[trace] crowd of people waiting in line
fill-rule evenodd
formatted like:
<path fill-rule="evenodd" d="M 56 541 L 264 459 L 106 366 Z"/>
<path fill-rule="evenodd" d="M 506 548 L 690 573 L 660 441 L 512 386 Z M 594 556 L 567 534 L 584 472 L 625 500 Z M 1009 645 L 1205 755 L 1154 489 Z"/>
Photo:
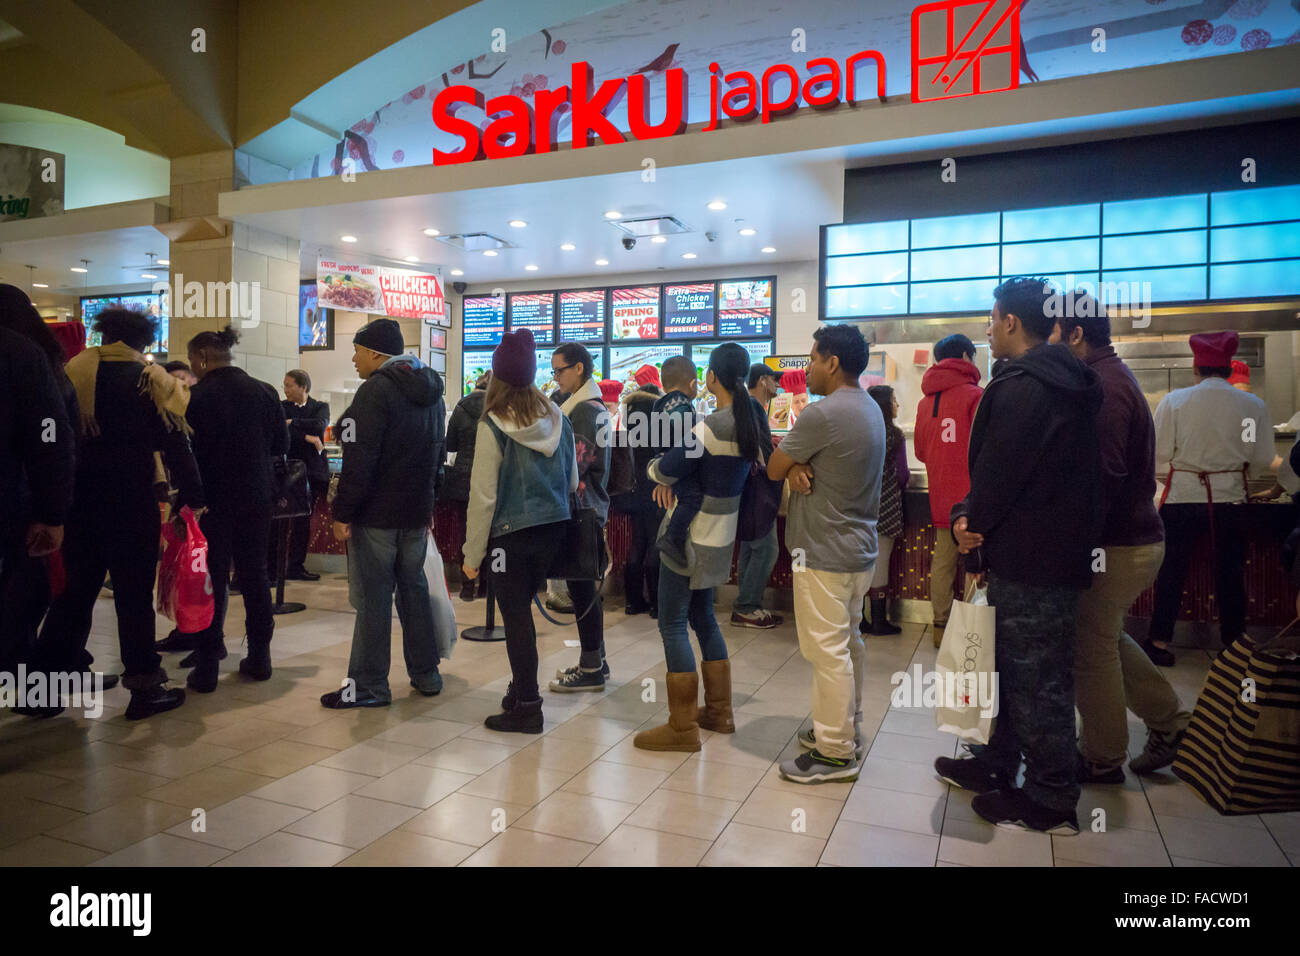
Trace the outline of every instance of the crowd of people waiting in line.
<path fill-rule="evenodd" d="M 353 362 L 364 383 L 337 424 L 344 456 L 333 512 L 333 535 L 347 543 L 349 594 L 356 616 L 346 683 L 320 699 L 327 708 L 387 706 L 392 602 L 396 598 L 408 675 L 418 693 L 436 695 L 443 686 L 423 565 L 436 495 L 454 501 L 464 524 L 462 599 L 474 599 L 485 576 L 502 611 L 511 679 L 489 729 L 534 735 L 544 728 L 533 604 L 556 570 L 560 542 L 601 541 L 611 508 L 628 516 L 631 543 L 624 571 L 625 613 L 655 618 L 666 658 L 667 723 L 635 734 L 634 746 L 651 751 L 699 751 L 701 730 L 734 733 L 729 652 L 714 610 L 714 590 L 728 582 L 739 542 L 734 627 L 774 628 L 782 619 L 760 605 L 778 555 L 777 513 L 788 485 L 784 546 L 800 560 L 792 575 L 795 631 L 812 671 L 812 725 L 780 773 L 795 783 L 856 780 L 863 757 L 864 635 L 892 634 L 884 594 L 910 472 L 893 389 L 861 386 L 869 346 L 856 326 L 830 324 L 815 331 L 803 379 L 813 396 L 777 445 L 764 408 L 777 391 L 776 374 L 732 342 L 713 349 L 703 381 L 715 410 L 696 413 L 697 369 L 683 356 L 639 369 L 626 400 L 601 388 L 590 351 L 567 342 L 552 351 L 553 396 L 536 388 L 536 344 L 527 328 L 504 334 L 488 372 L 454 410 L 445 436 L 442 378 L 405 351 L 398 323 L 377 318 L 355 334 Z M 1189 553 L 1199 534 L 1213 533 L 1224 644 L 1244 637 L 1240 523 L 1232 505 L 1246 499 L 1245 477 L 1273 466 L 1271 444 L 1242 440 L 1243 416 L 1272 436 L 1264 403 L 1227 385 L 1236 333 L 1192 336 L 1198 385 L 1171 393 L 1153 418 L 1136 380 L 1111 346 L 1109 320 L 1098 305 L 1056 318 L 1046 280 L 1020 277 L 997 286 L 987 330 L 996 373 L 982 390 L 972 342 L 961 334 L 941 339 L 923 380 L 913 448 L 926 467 L 935 540 L 930 590 L 936 646 L 949 616 L 959 569 L 983 577 L 996 612 L 999 713 L 989 745 L 934 762 L 940 777 L 977 793 L 973 809 L 990 822 L 1061 834 L 1076 833 L 1080 784 L 1123 782 L 1130 708 L 1148 725 L 1147 745 L 1128 767 L 1143 774 L 1169 765 L 1190 716 L 1162 672 Z M 295 417 L 313 423 L 294 434 L 296 454 L 317 454 L 328 409 L 311 406 L 304 372 L 286 379 L 287 402 L 231 362 L 234 331 L 200 333 L 188 345 L 193 388 L 140 354 L 155 335 L 147 316 L 109 309 L 95 321 L 105 343 L 64 364 L 30 302 L 0 299 L 0 438 L 6 666 L 21 657 L 37 669 L 87 671 L 91 610 L 107 571 L 111 575 L 130 720 L 180 706 L 185 691 L 169 688 L 155 641 L 151 593 L 160 523 L 155 452 L 163 459 L 175 509 L 188 504 L 208 537 L 216 614 L 203 635 L 172 635 L 195 649 L 188 687 L 212 693 L 224 647 L 227 572 L 233 563 L 245 602 L 246 678 L 270 678 L 273 623 L 266 576 L 273 459 L 289 451 Z M 610 680 L 599 585 L 607 561 L 602 543 L 586 563 L 601 570 L 565 579 L 580 639 L 578 661 L 547 682 L 550 693 L 600 692 Z M 611 496 L 613 408 L 624 426 L 651 415 L 654 439 L 631 449 L 633 480 Z M 1158 601 L 1149 639 L 1141 646 L 1123 631 L 1126 610 L 1154 582 Z M 69 582 L 51 605 L 40 559 L 61 546 Z M 1167 472 L 1164 509 L 1154 504 L 1156 472 Z M 305 537 L 295 533 L 294 569 L 301 573 Z M 443 479 L 444 451 L 457 454 Z"/>

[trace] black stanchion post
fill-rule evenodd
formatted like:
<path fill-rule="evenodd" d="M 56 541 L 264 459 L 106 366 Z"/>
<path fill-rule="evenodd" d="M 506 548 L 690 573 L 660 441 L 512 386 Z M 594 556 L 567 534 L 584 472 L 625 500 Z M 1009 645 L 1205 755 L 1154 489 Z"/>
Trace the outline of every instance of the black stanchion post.
<path fill-rule="evenodd" d="M 466 628 L 461 635 L 462 639 L 480 642 L 496 642 L 505 640 L 504 628 L 495 628 L 495 602 L 491 579 L 489 577 L 486 583 L 486 595 L 487 613 L 485 626 Z"/>
<path fill-rule="evenodd" d="M 275 615 L 287 614 L 300 612 L 306 610 L 306 605 L 298 602 L 284 602 L 287 569 L 291 518 L 282 518 L 273 520 L 273 525 L 278 525 L 277 537 L 276 592 L 272 610 Z"/>

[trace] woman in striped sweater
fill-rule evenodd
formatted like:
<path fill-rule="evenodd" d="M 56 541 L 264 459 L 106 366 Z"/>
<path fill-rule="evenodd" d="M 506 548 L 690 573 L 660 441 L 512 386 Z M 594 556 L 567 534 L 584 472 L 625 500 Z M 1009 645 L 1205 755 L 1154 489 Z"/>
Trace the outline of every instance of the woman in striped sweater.
<path fill-rule="evenodd" d="M 657 484 L 655 499 L 666 508 L 672 506 L 672 484 L 691 478 L 703 493 L 703 505 L 689 524 L 684 565 L 661 555 L 658 623 L 667 662 L 668 724 L 635 735 L 634 746 L 653 751 L 699 751 L 701 727 L 720 733 L 734 733 L 727 648 L 714 614 L 713 588 L 730 580 L 732 553 L 737 529 L 739 502 L 752 463 L 760 461 L 758 416 L 745 388 L 750 361 L 747 351 L 735 343 L 725 343 L 712 351 L 705 383 L 717 402 L 717 410 L 695 425 L 690 441 L 651 461 L 647 473 Z M 700 646 L 705 692 L 705 708 L 697 708 L 698 677 L 688 634 L 688 624 Z"/>

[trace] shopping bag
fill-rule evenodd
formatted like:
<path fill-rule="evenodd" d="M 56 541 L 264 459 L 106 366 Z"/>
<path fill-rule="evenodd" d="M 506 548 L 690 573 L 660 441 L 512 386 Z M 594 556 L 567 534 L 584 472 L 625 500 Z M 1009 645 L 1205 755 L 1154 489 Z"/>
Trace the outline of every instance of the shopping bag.
<path fill-rule="evenodd" d="M 1300 811 L 1300 634 L 1285 635 L 1298 622 L 1294 621 L 1272 639 L 1256 644 L 1244 636 L 1232 644 L 1212 663 L 1173 764 L 1172 772 L 1223 815 Z"/>
<path fill-rule="evenodd" d="M 936 663 L 937 692 L 936 719 L 939 730 L 957 735 L 964 742 L 988 744 L 997 710 L 997 683 L 995 659 L 995 609 L 988 604 L 987 589 L 973 585 L 967 589 L 966 600 L 953 602 Z"/>
<path fill-rule="evenodd" d="M 180 633 L 196 633 L 205 630 L 211 623 L 214 611 L 213 591 L 207 562 L 208 544 L 191 509 L 187 505 L 180 510 L 185 533 L 179 532 L 172 521 L 162 523 L 161 552 L 157 582 L 157 610 L 175 622 Z"/>
<path fill-rule="evenodd" d="M 440 659 L 446 659 L 450 657 L 458 636 L 458 629 L 454 611 L 446 582 L 443 562 L 432 533 L 428 534 L 424 570 L 432 606 L 437 648 Z"/>

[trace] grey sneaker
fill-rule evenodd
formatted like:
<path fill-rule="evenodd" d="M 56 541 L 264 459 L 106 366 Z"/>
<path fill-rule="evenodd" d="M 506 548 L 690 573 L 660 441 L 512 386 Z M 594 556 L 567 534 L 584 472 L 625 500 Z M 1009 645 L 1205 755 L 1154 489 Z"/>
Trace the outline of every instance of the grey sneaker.
<path fill-rule="evenodd" d="M 1185 729 L 1170 735 L 1150 728 L 1143 752 L 1138 756 L 1130 760 L 1129 767 L 1135 774 L 1146 774 L 1155 772 L 1170 765 L 1174 761 L 1178 747 L 1185 733 Z"/>
<path fill-rule="evenodd" d="M 799 734 L 797 739 L 801 747 L 808 752 L 816 749 L 815 733 L 813 728 L 809 728 Z M 855 756 L 860 762 L 865 754 L 865 745 L 860 732 L 855 732 Z"/>
<path fill-rule="evenodd" d="M 857 757 L 841 758 L 829 757 L 814 749 L 781 763 L 779 768 L 781 777 L 792 782 L 808 784 L 834 781 L 845 782 L 856 780 L 859 774 L 859 761 Z"/>
<path fill-rule="evenodd" d="M 571 667 L 562 669 L 557 669 L 556 674 L 556 679 L 561 679 L 569 675 L 577 674 L 580 670 L 580 665 L 572 665 Z M 602 678 L 607 680 L 610 676 L 610 669 L 607 660 L 603 659 L 600 670 Z"/>
<path fill-rule="evenodd" d="M 566 672 L 558 678 L 550 682 L 549 687 L 552 692 L 563 693 L 586 691 L 598 692 L 605 690 L 605 680 L 600 670 L 584 670 L 579 667 L 570 672 Z"/>

